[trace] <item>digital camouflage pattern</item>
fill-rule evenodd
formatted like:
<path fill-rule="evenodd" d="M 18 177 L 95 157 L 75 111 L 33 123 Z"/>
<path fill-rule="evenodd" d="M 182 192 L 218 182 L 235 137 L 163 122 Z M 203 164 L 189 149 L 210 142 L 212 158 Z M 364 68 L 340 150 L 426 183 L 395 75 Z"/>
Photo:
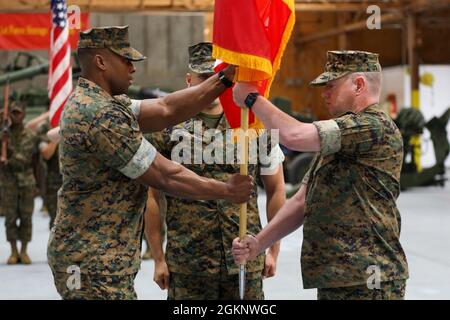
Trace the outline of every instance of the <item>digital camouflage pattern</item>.
<path fill-rule="evenodd" d="M 57 291 L 64 300 L 134 300 L 138 298 L 134 289 L 134 284 L 135 274 L 120 276 L 91 275 L 81 274 L 80 277 L 80 289 L 76 288 L 74 283 L 70 277 L 74 278 L 72 273 L 53 272 L 55 284 Z"/>
<path fill-rule="evenodd" d="M 239 205 L 224 200 L 204 201 L 189 200 L 177 198 L 166 195 L 167 203 L 167 212 L 166 216 L 167 232 L 166 258 L 170 272 L 203 276 L 218 274 L 224 265 L 229 275 L 238 274 L 239 268 L 234 262 L 231 252 L 231 242 L 239 233 Z M 185 130 L 186 136 L 182 139 L 192 138 L 192 140 L 202 138 L 194 136 L 194 122 L 202 121 L 202 130 L 209 129 L 202 120 L 202 113 L 191 119 L 161 133 L 154 136 L 151 142 L 166 158 L 172 159 L 171 155 L 173 148 L 180 142 L 171 140 L 171 133 L 178 129 Z M 239 165 L 217 164 L 182 164 L 187 168 L 201 176 L 226 182 L 233 173 L 239 173 Z M 261 230 L 261 226 L 257 204 L 257 188 L 256 183 L 248 204 L 247 218 L 248 233 L 255 235 Z M 262 272 L 264 265 L 264 256 L 260 255 L 256 260 L 247 263 L 247 272 Z M 217 134 L 221 137 L 229 126 L 223 115 L 217 127 Z M 249 175 L 256 177 L 258 166 L 249 164 Z M 193 160 L 195 143 L 192 143 L 191 160 Z M 203 150 L 207 144 L 203 142 Z"/>
<path fill-rule="evenodd" d="M 231 275 L 228 274 L 226 268 L 222 265 L 220 272 L 213 275 L 197 275 L 177 273 L 170 273 L 168 293 L 168 300 L 239 300 L 239 276 L 235 274 Z M 264 300 L 263 281 L 260 272 L 248 273 L 247 271 L 246 276 L 244 300 Z"/>
<path fill-rule="evenodd" d="M 325 66 L 325 71 L 309 84 L 313 86 L 321 86 L 325 85 L 330 81 L 335 80 L 351 73 L 358 72 L 381 72 L 381 66 L 378 60 L 378 54 L 362 51 L 357 51 L 344 50 L 340 51 L 327 51 L 327 62 Z"/>
<path fill-rule="evenodd" d="M 36 183 L 33 172 L 33 167 L 32 158 L 33 154 L 37 153 L 39 138 L 32 130 L 22 127 L 14 127 L 10 130 L 9 137 L 8 147 L 13 152 L 9 152 L 7 165 L 0 168 L 2 176 L 0 181 L 0 185 L 6 187 L 13 185 L 21 187 L 35 188 Z"/>
<path fill-rule="evenodd" d="M 59 163 L 59 148 L 57 145 L 54 155 L 48 160 L 46 160 L 47 167 L 46 188 L 46 205 L 49 213 L 50 219 L 50 227 L 52 227 L 56 216 L 57 208 L 57 195 L 58 191 L 62 184 L 62 177 L 60 172 Z"/>
<path fill-rule="evenodd" d="M 44 201 L 49 213 L 50 219 L 50 229 L 53 225 L 57 210 L 57 193 L 62 184 L 62 176 L 60 171 L 59 162 L 59 147 L 57 146 L 54 153 L 50 159 L 44 161 L 46 165 L 45 190 Z M 44 143 L 46 144 L 50 142 L 46 135 L 47 132 L 51 129 L 49 121 L 47 121 L 37 130 L 41 132 L 40 136 L 41 138 L 41 144 Z"/>
<path fill-rule="evenodd" d="M 10 150 L 8 157 L 8 163 L 4 166 L 0 166 L 0 184 L 2 204 L 2 211 L 5 216 L 6 237 L 8 241 L 14 241 L 18 240 L 26 242 L 31 241 L 32 231 L 32 215 L 34 207 L 34 195 L 36 183 L 33 171 L 33 165 L 32 160 L 33 156 L 37 151 L 37 147 L 39 140 L 38 136 L 31 130 L 23 127 L 15 127 L 10 130 L 8 146 Z M 14 104 L 11 111 L 15 109 L 23 110 L 23 108 Z M 17 226 L 17 220 L 21 221 Z"/>
<path fill-rule="evenodd" d="M 369 289 L 366 285 L 332 288 L 319 288 L 317 295 L 318 300 L 404 300 L 406 285 L 406 280 L 392 280 L 394 281 L 380 282 L 380 289 Z"/>
<path fill-rule="evenodd" d="M 147 58 L 130 45 L 128 33 L 128 26 L 112 26 L 110 27 L 97 27 L 89 29 L 85 31 L 81 31 L 79 35 L 78 49 L 84 49 L 89 48 L 94 49 L 107 48 L 125 58 L 134 61 L 140 61 Z"/>
<path fill-rule="evenodd" d="M 214 73 L 214 66 L 215 60 L 212 56 L 212 43 L 208 42 L 203 42 L 193 45 L 188 48 L 189 58 L 189 69 L 194 72 L 199 74 L 203 74 Z"/>
<path fill-rule="evenodd" d="M 129 107 L 130 101 L 125 96 L 113 97 L 94 83 L 84 78 L 79 78 L 77 86 L 66 104 L 61 118 L 60 160 L 63 183 L 58 196 L 58 211 L 54 226 L 51 231 L 48 247 L 48 260 L 53 272 L 65 272 L 68 267 L 74 265 L 79 266 L 81 274 L 96 275 L 131 275 L 138 272 L 140 265 L 140 247 L 143 228 L 143 212 L 147 197 L 147 188 L 122 173 L 145 143 L 136 118 Z M 138 161 L 149 165 L 145 158 Z"/>
<path fill-rule="evenodd" d="M 22 187 L 18 188 L 17 186 L 10 185 L 6 188 L 3 184 L 2 189 L 2 209 L 5 215 L 6 238 L 8 242 L 17 241 L 26 242 L 30 242 L 32 238 L 32 215 L 34 208 L 34 188 L 26 187 Z"/>
<path fill-rule="evenodd" d="M 401 134 L 391 118 L 379 109 L 379 105 L 373 105 L 358 114 L 348 113 L 334 120 L 334 129 L 328 121 L 314 122 L 319 132 L 321 143 L 321 152 L 317 154 L 303 182 L 307 185 L 303 243 L 301 261 L 304 288 L 328 288 L 364 285 L 373 272 L 369 273 L 367 268 L 374 266 L 379 268 L 381 281 L 408 279 L 408 269 L 406 257 L 399 241 L 401 225 L 401 218 L 395 202 L 400 192 L 400 176 L 403 154 L 403 147 Z M 327 146 L 332 142 L 339 148 Z"/>

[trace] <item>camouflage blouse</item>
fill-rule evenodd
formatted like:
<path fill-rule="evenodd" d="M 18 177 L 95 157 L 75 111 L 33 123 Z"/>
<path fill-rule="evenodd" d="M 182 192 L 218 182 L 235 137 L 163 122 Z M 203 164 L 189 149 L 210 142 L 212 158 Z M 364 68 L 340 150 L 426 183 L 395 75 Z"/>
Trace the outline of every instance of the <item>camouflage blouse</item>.
<path fill-rule="evenodd" d="M 301 258 L 304 288 L 318 288 L 339 287 L 365 284 L 376 269 L 380 280 L 408 279 L 408 268 L 405 254 L 399 241 L 401 225 L 400 215 L 395 203 L 400 191 L 399 181 L 403 155 L 402 138 L 400 132 L 390 117 L 379 109 L 377 105 L 373 105 L 358 114 L 350 113 L 331 120 L 314 122 L 319 132 L 321 144 L 321 150 L 314 159 L 309 171 L 303 181 L 307 186 L 303 244 Z"/>
<path fill-rule="evenodd" d="M 219 273 L 221 265 L 226 267 L 228 274 L 238 274 L 238 267 L 234 262 L 231 252 L 231 246 L 233 239 L 239 235 L 239 214 L 240 206 L 224 200 L 210 201 L 201 201 L 182 199 L 166 195 L 167 201 L 167 236 L 166 259 L 171 272 L 202 275 Z M 201 114 L 172 128 L 153 135 L 151 142 L 167 159 L 174 159 L 175 153 L 179 156 L 183 152 L 178 148 L 180 140 L 192 138 L 190 146 L 182 156 L 184 166 L 201 176 L 222 181 L 228 180 L 232 174 L 239 173 L 239 164 L 229 164 L 205 163 L 205 159 L 196 162 L 194 153 L 200 151 L 205 154 L 211 146 L 195 134 L 197 127 L 204 131 L 209 129 L 201 115 Z M 247 233 L 255 235 L 262 229 L 257 204 L 257 188 L 256 183 L 247 208 Z M 264 256 L 260 255 L 256 260 L 247 263 L 247 272 L 261 272 L 264 266 Z M 225 132 L 230 126 L 223 115 L 216 128 L 216 134 L 220 137 L 225 137 Z M 249 175 L 256 177 L 261 164 L 249 164 Z M 236 146 L 229 148 L 236 156 Z M 223 151 L 224 158 L 227 151 Z"/>
<path fill-rule="evenodd" d="M 136 117 L 130 107 L 130 100 L 125 96 L 112 97 L 100 87 L 86 79 L 80 78 L 78 84 L 65 106 L 61 120 L 60 162 L 63 183 L 58 195 L 58 210 L 54 228 L 51 231 L 48 247 L 48 261 L 53 271 L 64 272 L 71 266 L 78 266 L 82 274 L 113 275 L 123 275 L 136 273 L 140 266 L 140 245 L 143 226 L 143 210 L 146 202 L 147 188 L 133 180 L 145 172 L 151 164 L 156 154 L 155 150 L 147 140 L 143 138 Z"/>

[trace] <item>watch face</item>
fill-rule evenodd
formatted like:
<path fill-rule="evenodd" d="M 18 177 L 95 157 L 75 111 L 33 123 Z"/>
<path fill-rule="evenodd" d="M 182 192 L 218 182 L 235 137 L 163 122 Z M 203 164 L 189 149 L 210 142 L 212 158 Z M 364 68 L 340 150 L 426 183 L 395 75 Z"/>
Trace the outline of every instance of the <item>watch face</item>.
<path fill-rule="evenodd" d="M 251 108 L 255 102 L 257 98 L 257 96 L 260 94 L 256 93 L 250 93 L 245 100 L 245 105 L 249 108 Z"/>

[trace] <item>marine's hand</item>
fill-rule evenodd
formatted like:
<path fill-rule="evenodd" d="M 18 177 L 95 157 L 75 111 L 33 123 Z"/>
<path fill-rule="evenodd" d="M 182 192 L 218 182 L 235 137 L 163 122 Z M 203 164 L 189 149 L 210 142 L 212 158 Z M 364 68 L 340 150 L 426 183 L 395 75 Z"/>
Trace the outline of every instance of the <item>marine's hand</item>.
<path fill-rule="evenodd" d="M 228 80 L 233 81 L 235 76 L 236 68 L 234 65 L 229 65 L 222 70 L 224 73 L 227 79 L 230 79 Z"/>
<path fill-rule="evenodd" d="M 58 143 L 59 142 L 61 137 L 60 136 L 60 126 L 53 128 L 47 132 L 47 136 L 50 141 L 56 143 Z"/>
<path fill-rule="evenodd" d="M 276 272 L 276 265 L 277 259 L 270 251 L 266 254 L 265 261 L 263 272 L 263 278 L 269 278 L 274 276 Z"/>
<path fill-rule="evenodd" d="M 155 267 L 153 280 L 155 281 L 162 290 L 168 289 L 169 285 L 169 280 L 170 276 L 167 264 L 165 260 L 156 261 L 155 259 Z"/>
<path fill-rule="evenodd" d="M 259 241 L 254 237 L 250 235 L 246 235 L 242 241 L 238 238 L 234 238 L 232 245 L 232 253 L 236 264 L 241 264 L 246 261 L 255 259 L 258 254 L 259 250 Z"/>
<path fill-rule="evenodd" d="M 226 200 L 236 203 L 243 203 L 248 201 L 250 197 L 251 193 L 253 189 L 253 178 L 250 176 L 242 175 L 238 174 L 234 174 L 226 183 L 229 191 L 229 195 Z"/>
<path fill-rule="evenodd" d="M 245 104 L 245 100 L 247 97 L 249 93 L 259 92 L 258 91 L 258 89 L 255 83 L 249 82 L 237 82 L 233 88 L 233 97 L 235 104 L 241 107 L 246 107 Z"/>

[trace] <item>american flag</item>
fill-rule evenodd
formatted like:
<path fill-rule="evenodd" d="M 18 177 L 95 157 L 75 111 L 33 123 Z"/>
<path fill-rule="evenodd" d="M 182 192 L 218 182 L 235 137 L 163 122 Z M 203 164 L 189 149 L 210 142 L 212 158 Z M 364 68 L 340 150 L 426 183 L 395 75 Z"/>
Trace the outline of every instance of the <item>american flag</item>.
<path fill-rule="evenodd" d="M 67 7 L 64 0 L 51 0 L 52 23 L 50 43 L 50 59 L 48 84 L 50 104 L 49 112 L 51 127 L 58 126 L 62 110 L 66 101 L 72 90 L 72 82 L 71 53 L 69 39 L 69 29 L 67 17 Z"/>

